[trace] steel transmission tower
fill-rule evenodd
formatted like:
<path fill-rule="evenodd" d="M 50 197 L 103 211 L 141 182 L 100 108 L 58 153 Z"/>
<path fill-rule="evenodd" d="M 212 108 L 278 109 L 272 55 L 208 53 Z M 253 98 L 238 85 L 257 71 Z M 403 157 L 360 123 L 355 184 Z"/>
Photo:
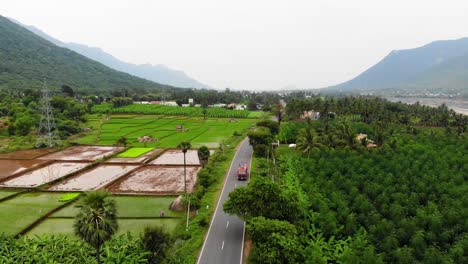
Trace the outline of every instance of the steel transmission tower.
<path fill-rule="evenodd" d="M 53 114 L 53 109 L 50 103 L 50 92 L 47 86 L 45 80 L 42 90 L 42 96 L 41 100 L 42 104 L 41 109 L 41 117 L 38 132 L 38 138 L 36 146 L 39 147 L 51 147 L 60 145 L 60 140 L 57 134 L 57 128 Z"/>

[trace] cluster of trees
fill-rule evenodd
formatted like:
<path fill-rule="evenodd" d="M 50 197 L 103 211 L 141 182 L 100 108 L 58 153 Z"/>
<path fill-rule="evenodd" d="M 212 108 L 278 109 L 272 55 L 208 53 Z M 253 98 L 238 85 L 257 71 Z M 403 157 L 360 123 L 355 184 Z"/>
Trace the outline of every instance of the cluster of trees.
<path fill-rule="evenodd" d="M 382 122 L 383 123 L 399 123 L 405 125 L 412 125 L 430 126 L 447 127 L 460 134 L 467 131 L 468 117 L 457 113 L 443 105 L 436 108 L 418 104 L 410 105 L 398 102 L 391 102 L 385 99 L 376 97 L 344 97 L 340 98 L 330 97 L 320 97 L 316 96 L 309 99 L 305 99 L 289 98 L 285 111 L 287 115 L 290 119 L 297 119 L 303 112 L 312 110 L 320 112 L 320 118 L 325 119 L 334 117 L 330 113 L 341 115 L 352 115 L 353 120 L 368 123 Z"/>
<path fill-rule="evenodd" d="M 248 135 L 258 156 L 266 156 L 257 150 L 276 138 L 285 143 L 297 143 L 297 149 L 268 149 L 270 157 L 276 156 L 276 163 L 258 158 L 252 173 L 252 179 L 247 187 L 234 189 L 225 205 L 225 211 L 239 216 L 247 221 L 247 231 L 254 244 L 251 257 L 252 263 L 467 263 L 466 250 L 468 243 L 467 213 L 465 209 L 468 190 L 466 175 L 468 140 L 466 133 L 466 117 L 457 115 L 443 106 L 432 109 L 417 105 L 411 106 L 396 104 L 373 98 L 352 98 L 328 99 L 314 98 L 310 100 L 292 100 L 295 105 L 316 102 L 314 106 L 308 106 L 297 112 L 314 109 L 324 113 L 319 120 L 314 121 L 282 123 L 279 132 L 264 123 Z M 357 133 L 368 134 L 368 139 L 356 140 Z M 286 113 L 288 118 L 292 119 L 291 107 L 288 103 Z M 370 139 L 378 145 L 374 148 L 367 148 Z M 366 107 L 373 110 L 363 111 Z"/>
<path fill-rule="evenodd" d="M 30 134 L 35 131 L 40 121 L 41 107 L 41 95 L 39 91 L 31 89 L 27 89 L 19 96 L 13 96 L 6 94 L 0 97 L 0 118 L 3 119 L 3 130 L 0 126 L 0 133 L 10 136 L 25 136 Z M 76 100 L 66 95 L 73 94 L 73 90 L 65 89 L 64 93 L 60 93 L 52 97 L 50 103 L 53 108 L 54 117 L 55 117 L 59 134 L 63 138 L 81 131 L 80 125 L 86 121 L 85 114 L 89 112 L 91 107 Z"/>
<path fill-rule="evenodd" d="M 313 151 L 306 157 L 297 154 L 293 155 L 295 169 L 300 169 L 301 181 L 310 201 L 309 208 L 312 223 L 321 231 L 325 239 L 333 238 L 343 240 L 357 233 L 362 227 L 368 234 L 369 241 L 382 256 L 384 261 L 390 263 L 463 263 L 468 260 L 464 252 L 468 244 L 468 228 L 466 224 L 467 215 L 465 203 L 468 186 L 466 182 L 466 151 L 468 144 L 467 138 L 448 137 L 441 134 L 425 132 L 417 135 L 401 135 L 396 146 L 387 145 L 377 150 L 366 151 L 340 148 L 320 148 Z"/>

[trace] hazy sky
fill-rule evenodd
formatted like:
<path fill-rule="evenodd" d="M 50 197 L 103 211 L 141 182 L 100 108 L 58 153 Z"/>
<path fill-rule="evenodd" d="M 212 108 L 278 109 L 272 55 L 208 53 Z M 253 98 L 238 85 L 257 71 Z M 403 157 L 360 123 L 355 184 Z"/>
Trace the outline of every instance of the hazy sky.
<path fill-rule="evenodd" d="M 417 47 L 435 40 L 468 37 L 468 1 L 464 0 L 340 0 L 275 1 L 271 0 L 189 0 L 185 1 L 171 0 L 162 1 L 148 0 L 107 1 L 103 0 L 29 0 L 1 0 L 0 15 L 14 18 L 25 24 L 34 25 L 48 34 L 65 42 L 73 42 L 100 47 L 120 59 L 134 63 L 164 64 L 172 68 L 184 71 L 200 81 L 215 87 L 254 90 L 283 88 L 288 86 L 300 88 L 319 88 L 348 80 L 374 64 L 392 50 Z"/>

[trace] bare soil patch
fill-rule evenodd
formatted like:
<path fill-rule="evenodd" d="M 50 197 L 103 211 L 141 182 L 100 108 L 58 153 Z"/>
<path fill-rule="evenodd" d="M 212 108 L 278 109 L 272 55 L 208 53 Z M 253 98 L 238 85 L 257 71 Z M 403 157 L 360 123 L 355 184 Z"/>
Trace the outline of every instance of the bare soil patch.
<path fill-rule="evenodd" d="M 112 193 L 135 194 L 160 194 L 158 195 L 178 194 L 184 192 L 184 170 L 183 166 L 174 166 L 170 167 L 156 166 L 145 166 L 126 177 L 122 180 L 112 185 L 108 188 Z M 197 179 L 197 174 L 201 167 L 197 166 L 187 166 L 187 191 L 192 192 Z"/>
<path fill-rule="evenodd" d="M 32 149 L 20 150 L 8 153 L 0 154 L 0 159 L 34 159 L 38 157 L 55 151 L 57 149 L 51 148 L 44 148 L 42 149 Z"/>
<path fill-rule="evenodd" d="M 117 157 L 106 161 L 108 163 L 144 163 L 151 159 L 153 157 L 163 152 L 165 150 L 163 149 L 155 149 L 151 151 L 142 155 L 142 156 L 134 158 L 121 158 Z"/>
<path fill-rule="evenodd" d="M 100 188 L 104 186 L 111 181 L 116 179 L 124 175 L 130 171 L 138 167 L 138 165 L 106 165 L 102 164 L 97 167 L 91 169 L 87 171 L 81 173 L 53 186 L 49 188 L 49 190 L 64 191 L 82 191 L 95 190 Z"/>
<path fill-rule="evenodd" d="M 4 179 L 7 177 L 16 173 L 19 173 L 28 169 L 30 169 L 40 165 L 46 162 L 48 162 L 44 160 L 0 160 L 0 180 Z"/>
<path fill-rule="evenodd" d="M 82 161 L 92 161 L 109 156 L 124 149 L 122 147 L 104 146 L 74 146 L 61 151 L 40 157 L 39 159 L 54 160 L 65 160 L 69 161 L 73 160 Z"/>
<path fill-rule="evenodd" d="M 61 162 L 56 162 L 46 166 L 30 171 L 8 180 L 0 184 L 0 186 L 9 187 L 36 187 L 55 180 L 62 177 L 86 167 L 90 163 L 83 163 Z"/>

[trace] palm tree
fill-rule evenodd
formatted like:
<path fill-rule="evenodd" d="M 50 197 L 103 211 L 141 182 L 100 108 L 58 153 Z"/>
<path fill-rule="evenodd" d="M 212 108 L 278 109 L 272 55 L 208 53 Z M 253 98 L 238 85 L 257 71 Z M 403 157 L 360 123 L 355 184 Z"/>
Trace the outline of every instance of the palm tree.
<path fill-rule="evenodd" d="M 184 192 L 187 193 L 186 178 L 186 155 L 187 151 L 191 148 L 191 143 L 189 142 L 184 142 L 186 141 L 179 143 L 180 144 L 176 147 L 181 150 L 183 150 L 182 151 L 184 155 Z"/>
<path fill-rule="evenodd" d="M 319 142 L 319 138 L 316 133 L 315 130 L 309 128 L 305 128 L 300 130 L 297 140 L 297 148 L 307 154 L 310 155 L 310 154 L 314 148 L 319 148 L 323 145 Z"/>
<path fill-rule="evenodd" d="M 210 153 L 209 149 L 205 146 L 201 146 L 198 150 L 198 152 L 197 152 L 200 162 L 201 163 L 203 167 L 207 164 L 208 160 L 209 156 L 210 158 Z"/>
<path fill-rule="evenodd" d="M 90 192 L 85 194 L 81 202 L 76 207 L 80 209 L 80 210 L 75 219 L 74 228 L 75 234 L 96 249 L 96 261 L 100 264 L 100 253 L 102 245 L 114 235 L 118 229 L 116 206 L 115 200 L 105 199 L 109 197 L 109 193 L 101 191 L 97 191 L 95 192 Z"/>
<path fill-rule="evenodd" d="M 167 252 L 171 247 L 173 242 L 173 238 L 170 233 L 166 231 L 165 227 L 159 226 L 146 226 L 143 233 L 140 236 L 141 241 L 146 250 L 151 253 L 149 256 L 149 263 L 159 263 L 163 260 L 167 253 Z"/>

